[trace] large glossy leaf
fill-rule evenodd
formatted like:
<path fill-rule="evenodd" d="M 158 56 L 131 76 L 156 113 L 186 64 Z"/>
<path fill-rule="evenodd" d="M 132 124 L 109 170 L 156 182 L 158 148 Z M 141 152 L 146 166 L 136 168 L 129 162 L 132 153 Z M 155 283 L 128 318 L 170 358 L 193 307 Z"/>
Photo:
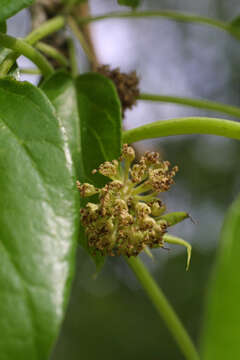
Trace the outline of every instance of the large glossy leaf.
<path fill-rule="evenodd" d="M 65 141 L 68 145 L 73 162 L 75 166 L 78 177 L 80 177 L 84 170 L 83 169 L 81 158 L 80 129 L 80 123 L 79 119 L 77 101 L 75 84 L 71 76 L 63 71 L 59 71 L 52 76 L 46 81 L 43 83 L 42 88 L 56 109 L 57 115 L 64 130 L 65 137 Z"/>
<path fill-rule="evenodd" d="M 75 188 L 75 182 L 74 173 L 71 161 L 65 151 L 59 125 L 50 103 L 42 92 L 30 84 L 7 80 L 0 80 L 0 232 L 0 360 L 44 360 L 49 358 L 49 354 L 57 336 L 63 317 L 73 273 L 74 259 L 78 222 L 78 198 Z"/>
<path fill-rule="evenodd" d="M 24 8 L 29 6 L 35 1 L 33 0 L 1 0 L 0 3 L 0 22 L 12 16 Z"/>
<path fill-rule="evenodd" d="M 222 231 L 220 246 L 217 257 L 217 261 L 211 281 L 211 287 L 207 305 L 205 320 L 205 325 L 203 329 L 203 360 L 211 360 L 216 359 L 220 360 L 233 359 L 238 359 L 240 355 L 240 275 L 240 196 L 230 209 L 227 215 Z"/>

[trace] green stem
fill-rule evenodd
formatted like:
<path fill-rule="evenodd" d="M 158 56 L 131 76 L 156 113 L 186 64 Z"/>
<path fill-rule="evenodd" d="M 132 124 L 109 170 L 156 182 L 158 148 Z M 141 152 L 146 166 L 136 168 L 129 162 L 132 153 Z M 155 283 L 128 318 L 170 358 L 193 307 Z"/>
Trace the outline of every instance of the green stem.
<path fill-rule="evenodd" d="M 19 71 L 20 69 L 20 73 L 24 74 L 35 75 L 41 75 L 41 71 L 38 70 L 40 69 L 28 68 L 20 68 Z"/>
<path fill-rule="evenodd" d="M 35 49 L 30 45 L 24 41 L 20 39 L 17 39 L 8 35 L 0 33 L 0 44 L 4 47 L 8 48 L 14 51 L 19 55 L 23 55 L 31 60 L 41 71 L 44 76 L 48 76 L 49 75 L 54 71 L 52 67 L 44 57 Z M 5 75 L 6 73 L 0 69 L 0 77 Z"/>
<path fill-rule="evenodd" d="M 36 29 L 31 32 L 25 39 L 25 41 L 31 45 L 33 45 L 45 37 L 59 30 L 65 26 L 65 18 L 62 16 L 56 16 L 56 17 L 43 23 L 43 24 Z"/>
<path fill-rule="evenodd" d="M 236 117 L 240 118 L 240 108 L 237 107 L 210 101 L 206 100 L 194 99 L 183 97 L 172 96 L 166 95 L 158 95 L 142 93 L 138 97 L 139 100 L 142 100 L 158 102 L 164 102 L 178 104 L 186 106 L 190 106 L 195 108 L 206 109 L 215 111 L 223 113 Z"/>
<path fill-rule="evenodd" d="M 188 118 L 181 118 L 159 121 L 145 125 L 139 127 L 134 129 L 128 130 L 123 132 L 123 141 L 126 143 L 130 143 L 151 138 L 164 137 L 175 135 L 200 134 L 206 134 L 213 135 L 222 136 L 234 139 L 240 140 L 240 123 L 228 120 L 218 119 L 220 118 L 196 117 L 190 117 Z"/>
<path fill-rule="evenodd" d="M 79 73 L 78 66 L 76 51 L 75 45 L 74 44 L 74 40 L 72 38 L 68 38 L 68 43 L 69 55 L 70 61 L 71 73 L 73 77 L 76 77 L 78 74 Z"/>
<path fill-rule="evenodd" d="M 188 13 L 183 13 L 171 11 L 161 10 L 163 11 L 145 11 L 123 12 L 115 12 L 101 15 L 97 16 L 91 16 L 83 18 L 78 19 L 79 24 L 83 24 L 101 20 L 116 18 L 130 18 L 128 17 L 135 18 L 156 17 L 160 17 L 182 22 L 186 22 L 197 23 L 214 27 L 218 28 L 229 33 L 239 39 L 240 39 L 240 35 L 239 31 L 235 30 L 230 24 L 214 19 L 200 16 Z"/>
<path fill-rule="evenodd" d="M 19 55 L 20 54 L 16 54 L 16 52 L 11 52 L 6 58 L 0 65 L 0 76 L 7 75 L 7 74 L 15 63 Z"/>
<path fill-rule="evenodd" d="M 43 42 L 38 42 L 35 47 L 46 55 L 54 59 L 61 65 L 65 67 L 66 67 L 70 64 L 69 63 L 66 57 L 58 50 L 52 46 L 49 45 Z"/>
<path fill-rule="evenodd" d="M 68 19 L 68 24 L 72 32 L 78 40 L 84 51 L 90 63 L 93 64 L 95 63 L 95 59 L 94 55 L 91 50 L 86 40 L 85 39 L 83 32 L 80 30 L 78 24 L 73 17 L 69 16 Z"/>
<path fill-rule="evenodd" d="M 165 322 L 165 323 L 169 330 L 172 334 L 176 342 L 187 360 L 199 360 L 199 356 L 189 336 L 177 315 L 174 310 L 169 303 L 162 291 L 158 286 L 147 270 L 144 265 L 139 258 L 135 257 L 126 258 L 126 260 L 129 265 L 142 285 L 142 286 L 148 295 L 159 314 Z"/>
<path fill-rule="evenodd" d="M 33 45 L 40 40 L 45 37 L 61 29 L 65 24 L 65 20 L 63 16 L 58 16 L 46 22 L 45 23 L 35 30 L 30 33 L 25 39 L 25 42 L 29 44 L 29 45 Z M 21 54 L 19 54 L 15 52 L 12 53 L 8 55 L 8 56 L 3 62 L 0 66 L 0 74 L 7 74 L 16 61 L 17 59 Z"/>

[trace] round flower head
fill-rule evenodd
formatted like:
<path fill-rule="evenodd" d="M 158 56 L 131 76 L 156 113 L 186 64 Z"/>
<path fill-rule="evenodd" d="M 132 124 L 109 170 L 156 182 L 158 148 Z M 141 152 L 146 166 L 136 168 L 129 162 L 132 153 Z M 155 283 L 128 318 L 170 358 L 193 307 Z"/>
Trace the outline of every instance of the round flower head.
<path fill-rule="evenodd" d="M 170 214 L 164 215 L 166 208 L 162 202 L 157 196 L 161 193 L 168 190 L 174 182 L 173 178 L 178 170 L 177 166 L 171 168 L 169 162 L 160 160 L 160 155 L 156 152 L 146 152 L 132 167 L 132 164 L 135 160 L 135 154 L 134 149 L 126 144 L 124 144 L 121 156 L 119 160 L 108 161 L 100 165 L 98 169 L 93 171 L 93 174 L 97 172 L 109 178 L 110 182 L 100 189 L 95 188 L 93 185 L 76 183 L 82 197 L 88 197 L 98 193 L 100 203 L 94 204 L 90 202 L 81 211 L 81 218 L 88 240 L 89 247 L 95 252 L 99 252 L 103 255 L 108 255 L 113 256 L 117 255 L 136 256 L 143 250 L 147 248 L 164 247 L 165 235 L 169 226 L 174 224 Z M 174 213 L 174 219 L 177 219 L 177 213 Z M 187 217 L 182 215 L 181 220 Z M 176 224 L 179 220 L 174 220 Z"/>

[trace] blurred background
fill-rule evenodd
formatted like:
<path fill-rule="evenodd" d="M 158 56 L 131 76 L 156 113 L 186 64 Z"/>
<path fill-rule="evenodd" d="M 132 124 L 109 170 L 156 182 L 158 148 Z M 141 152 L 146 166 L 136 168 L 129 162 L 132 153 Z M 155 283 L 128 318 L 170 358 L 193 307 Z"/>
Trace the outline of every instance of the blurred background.
<path fill-rule="evenodd" d="M 188 211 L 197 224 L 186 221 L 173 228 L 172 233 L 184 238 L 192 244 L 193 250 L 192 260 L 189 272 L 185 272 L 186 256 L 185 250 L 174 246 L 168 251 L 154 250 L 154 261 L 143 255 L 143 259 L 162 288 L 195 341 L 199 343 L 204 311 L 204 305 L 224 215 L 229 206 L 239 191 L 240 181 L 239 157 L 240 142 L 213 136 L 179 136 L 141 142 L 135 145 L 139 151 L 154 150 L 160 151 L 164 158 L 179 166 L 180 170 L 176 179 L 176 184 L 165 198 L 169 211 Z M 100 61 L 114 68 L 118 67 L 125 72 L 136 70 L 140 78 L 140 91 L 144 92 L 204 98 L 234 105 L 240 106 L 240 43 L 222 31 L 207 26 L 185 23 L 177 23 L 164 19 L 116 19 L 97 22 L 92 24 L 92 29 L 95 48 Z M 51 360 L 93 360 L 97 359 L 112 360 L 148 359 L 181 360 L 183 358 L 164 325 L 159 322 L 158 316 L 128 267 L 120 258 L 109 259 L 98 277 L 94 280 L 95 266 L 84 251 L 79 248 L 76 275 L 66 318 Z M 195 12 L 197 14 L 228 21 L 240 13 L 240 4 L 238 0 L 203 0 L 199 1 L 183 0 L 143 0 L 140 9 L 166 9 Z M 217 113 L 169 104 L 161 104 L 140 101 L 132 110 L 126 112 L 124 127 L 129 129 L 143 124 L 163 119 L 195 115 L 225 117 Z M 8 33 L 17 36 L 23 36 L 30 31 L 30 16 L 28 11 L 23 11 L 8 22 Z M 117 0 L 89 0 L 92 15 L 128 9 L 117 5 Z M 81 72 L 89 70 L 87 60 L 79 46 L 79 68 Z M 38 77 L 25 75 L 21 78 L 37 84 Z M 21 57 L 19 61 L 21 67 L 29 67 L 32 63 Z"/>

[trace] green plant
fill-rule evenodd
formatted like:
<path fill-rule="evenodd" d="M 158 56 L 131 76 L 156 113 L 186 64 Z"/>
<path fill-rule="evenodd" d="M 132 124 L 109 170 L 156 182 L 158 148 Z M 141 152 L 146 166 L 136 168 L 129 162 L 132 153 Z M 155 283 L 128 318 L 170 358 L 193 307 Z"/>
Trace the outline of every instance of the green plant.
<path fill-rule="evenodd" d="M 240 117 L 240 108 L 209 101 L 160 95 L 138 94 L 136 75 L 126 76 L 115 70 L 112 80 L 96 72 L 98 65 L 87 27 L 87 23 L 117 17 L 164 17 L 178 21 L 188 21 L 216 27 L 240 40 L 239 17 L 230 23 L 225 23 L 209 18 L 167 11 L 136 11 L 112 13 L 95 17 L 81 15 L 86 3 L 82 1 L 62 1 L 56 9 L 56 15 L 39 26 L 24 39 L 16 39 L 6 34 L 6 19 L 34 2 L 25 0 L 13 0 L 0 3 L 0 183 L 0 257 L 1 261 L 0 280 L 0 359 L 47 359 L 58 334 L 65 313 L 73 276 L 76 247 L 78 243 L 85 248 L 100 270 L 107 255 L 123 255 L 171 332 L 186 359 L 197 360 L 200 356 L 178 317 L 157 285 L 137 255 L 144 249 L 149 252 L 148 247 L 163 247 L 165 242 L 187 246 L 189 263 L 191 247 L 183 240 L 166 234 L 166 228 L 189 216 L 185 213 L 164 214 L 165 208 L 156 196 L 170 187 L 177 168 L 170 170 L 168 162 L 160 162 L 157 153 L 146 153 L 141 159 L 139 165 L 130 166 L 134 158 L 132 148 L 124 145 L 122 157 L 125 161 L 125 172 L 116 160 L 120 156 L 123 144 L 150 138 L 184 134 L 211 134 L 240 140 L 240 126 L 238 122 L 217 118 L 189 117 L 156 122 L 126 131 L 122 130 L 122 109 L 119 94 L 115 84 L 124 82 L 125 88 L 136 86 L 125 98 L 125 103 L 131 105 L 135 100 L 160 101 L 213 110 L 236 117 Z M 214 359 L 238 358 L 239 351 L 238 338 L 240 319 L 239 305 L 240 295 L 238 276 L 239 262 L 240 203 L 238 198 L 229 211 L 224 224 L 215 273 L 216 281 L 212 286 L 209 298 L 201 351 L 203 360 Z M 67 46 L 67 55 L 56 47 L 41 41 L 46 37 L 59 31 L 68 26 L 80 42 L 88 57 L 93 71 L 79 76 L 75 49 L 72 38 L 65 39 Z M 39 68 L 28 71 L 42 75 L 42 80 L 38 87 L 18 81 L 19 70 L 16 61 L 20 55 L 26 56 Z M 98 206 L 96 197 L 87 206 L 84 198 L 79 199 L 76 183 L 83 197 L 99 193 L 101 202 Z M 139 1 L 119 1 L 120 5 L 138 6 Z M 93 174 L 92 170 L 99 167 L 99 174 Z M 79 212 L 82 207 L 82 221 L 80 225 Z M 103 175 L 112 179 L 109 185 Z"/>

